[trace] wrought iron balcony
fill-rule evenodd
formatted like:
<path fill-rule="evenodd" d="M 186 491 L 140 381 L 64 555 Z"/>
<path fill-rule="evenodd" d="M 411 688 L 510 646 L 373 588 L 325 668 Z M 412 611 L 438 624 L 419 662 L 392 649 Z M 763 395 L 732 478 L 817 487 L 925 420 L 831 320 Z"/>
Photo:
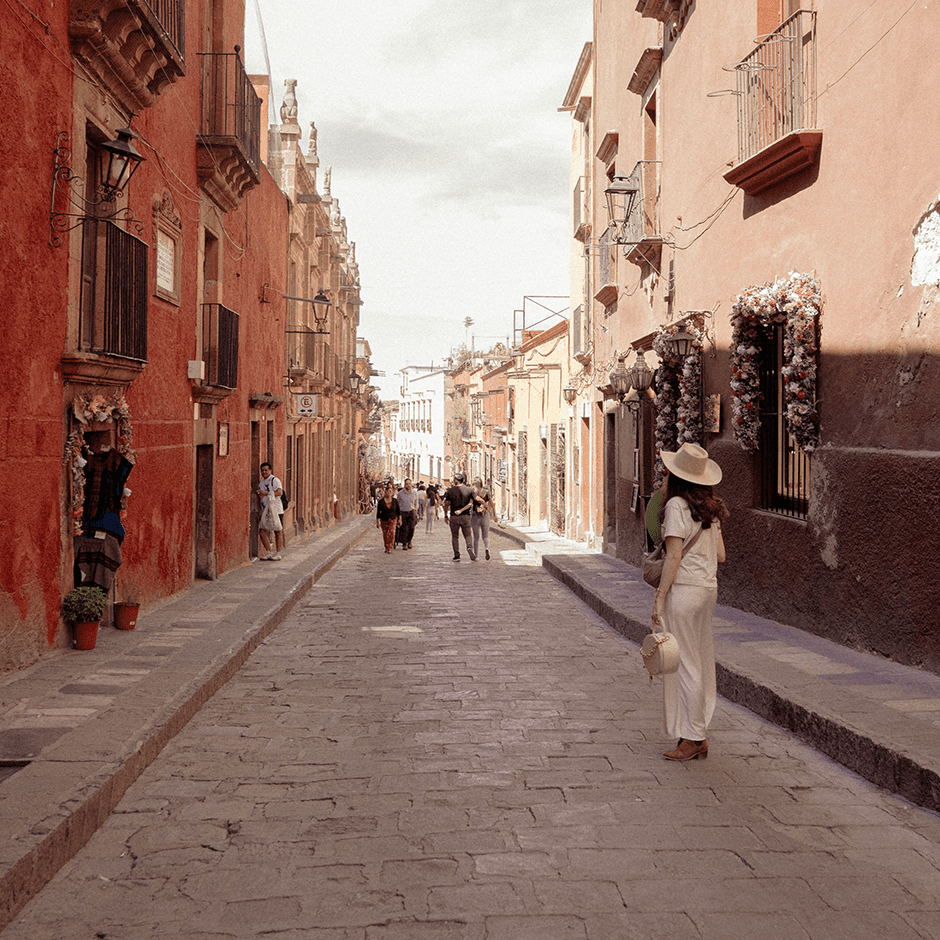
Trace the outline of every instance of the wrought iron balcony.
<path fill-rule="evenodd" d="M 821 145 L 822 132 L 816 128 L 816 13 L 802 10 L 793 14 L 734 66 L 738 112 L 738 163 L 723 178 L 753 195 L 807 168 L 815 162 Z"/>
<path fill-rule="evenodd" d="M 201 186 L 225 213 L 236 207 L 246 192 L 259 183 L 261 114 L 261 100 L 254 90 L 237 51 L 233 53 L 202 53 L 203 70 L 202 81 L 202 113 L 201 132 L 198 137 L 198 158 L 197 169 Z"/>
<path fill-rule="evenodd" d="M 152 105 L 159 94 L 186 74 L 184 54 L 185 20 L 185 0 L 73 0 L 69 6 L 69 33 L 75 52 L 118 100 L 130 111 L 135 112 Z"/>
<path fill-rule="evenodd" d="M 239 315 L 219 303 L 203 304 L 203 359 L 206 365 L 206 384 L 222 389 L 235 390 L 238 382 L 239 333 Z"/>
<path fill-rule="evenodd" d="M 309 373 L 316 375 L 318 371 L 317 348 L 317 337 L 322 335 L 310 327 L 298 326 L 291 330 L 287 331 L 287 360 L 292 375 L 299 376 Z"/>

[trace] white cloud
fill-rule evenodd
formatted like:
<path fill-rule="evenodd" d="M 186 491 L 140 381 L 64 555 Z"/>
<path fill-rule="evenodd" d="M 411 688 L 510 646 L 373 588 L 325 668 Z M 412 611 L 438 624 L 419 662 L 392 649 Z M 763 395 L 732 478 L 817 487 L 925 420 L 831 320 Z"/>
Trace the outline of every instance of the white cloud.
<path fill-rule="evenodd" d="M 521 306 L 523 294 L 566 294 L 568 285 L 570 117 L 557 113 L 585 40 L 591 38 L 591 0 L 479 0 L 472 4 L 420 0 L 289 3 L 284 0 L 259 0 L 271 58 L 273 105 L 279 105 L 284 78 L 296 78 L 301 125 L 317 122 L 320 164 L 334 166 L 332 192 L 339 198 L 360 265 L 364 303 L 359 331 L 370 341 L 376 367 L 387 372 L 382 395 L 396 397 L 395 371 L 405 364 L 438 361 L 464 339 L 463 318 L 473 316 L 475 335 L 505 337 L 512 332 L 512 311 Z M 247 6 L 246 61 L 250 72 L 266 71 L 251 4 Z"/>

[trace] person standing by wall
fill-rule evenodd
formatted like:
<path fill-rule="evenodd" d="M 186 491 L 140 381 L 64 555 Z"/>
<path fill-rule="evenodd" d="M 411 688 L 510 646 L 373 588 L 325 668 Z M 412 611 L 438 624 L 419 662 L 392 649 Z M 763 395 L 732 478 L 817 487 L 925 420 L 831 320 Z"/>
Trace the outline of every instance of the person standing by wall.
<path fill-rule="evenodd" d="M 471 543 L 471 524 L 470 513 L 472 505 L 472 489 L 466 485 L 466 476 L 461 472 L 454 474 L 454 484 L 444 493 L 444 520 L 449 523 L 452 537 L 453 559 L 456 562 L 460 561 L 459 535 L 462 531 L 469 557 L 472 561 L 476 561 L 476 556 Z"/>
<path fill-rule="evenodd" d="M 490 554 L 488 546 L 488 539 L 490 524 L 494 507 L 490 489 L 484 486 L 480 478 L 476 478 L 473 483 L 473 505 L 471 511 L 471 524 L 473 536 L 474 554 L 479 558 L 479 543 L 482 536 L 486 560 L 490 560 Z"/>
<path fill-rule="evenodd" d="M 400 523 L 400 509 L 398 501 L 395 496 L 393 487 L 389 485 L 377 501 L 376 520 L 376 527 L 380 528 L 383 534 L 385 553 L 391 553 L 395 542 L 396 531 Z"/>
<path fill-rule="evenodd" d="M 413 488 L 411 479 L 405 479 L 403 489 L 398 492 L 398 501 L 401 512 L 401 529 L 398 537 L 403 546 L 403 550 L 410 550 L 412 546 L 412 541 L 417 522 L 417 512 L 418 492 Z"/>
<path fill-rule="evenodd" d="M 259 536 L 265 553 L 260 556 L 260 560 L 281 560 L 281 552 L 283 548 L 283 533 L 280 518 L 281 507 L 280 498 L 283 492 L 281 481 L 274 474 L 270 463 L 265 462 L 260 465 L 261 478 L 257 491 L 261 501 L 261 515 L 259 523 Z M 276 551 L 271 551 L 271 538 L 273 534 Z M 266 511 L 271 500 L 271 513 Z"/>
<path fill-rule="evenodd" d="M 680 652 L 680 665 L 675 673 L 663 675 L 664 713 L 664 730 L 670 737 L 678 737 L 677 748 L 663 754 L 665 759 L 681 761 L 708 757 L 707 729 L 716 704 L 716 682 L 713 636 L 713 615 L 717 599 L 717 565 L 726 559 L 720 520 L 729 514 L 722 500 L 714 496 L 713 488 L 722 478 L 721 468 L 700 445 L 685 443 L 675 452 L 660 452 L 668 474 L 665 486 L 662 531 L 665 538 L 666 557 L 651 616 L 652 621 L 677 638 Z"/>

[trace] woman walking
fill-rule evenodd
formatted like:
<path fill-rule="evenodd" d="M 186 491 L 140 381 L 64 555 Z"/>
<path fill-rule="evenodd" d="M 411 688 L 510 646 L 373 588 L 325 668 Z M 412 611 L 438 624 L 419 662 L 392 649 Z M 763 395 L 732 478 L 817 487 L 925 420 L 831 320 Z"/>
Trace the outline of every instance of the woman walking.
<path fill-rule="evenodd" d="M 384 495 L 377 501 L 376 526 L 382 530 L 385 549 L 385 553 L 391 553 L 394 545 L 396 532 L 400 522 L 401 513 L 398 502 L 395 497 L 393 488 L 390 484 L 385 490 Z"/>
<path fill-rule="evenodd" d="M 488 488 L 484 487 L 481 478 L 476 478 L 473 483 L 473 504 L 471 514 L 471 523 L 474 547 L 474 555 L 479 558 L 479 543 L 482 534 L 486 560 L 490 560 L 490 555 L 488 547 L 488 537 L 493 508 L 492 496 Z"/>
<path fill-rule="evenodd" d="M 439 504 L 438 486 L 429 483 L 426 490 L 427 502 L 425 513 L 426 529 L 426 534 L 432 534 L 433 530 L 433 523 L 437 516 L 437 508 Z"/>
<path fill-rule="evenodd" d="M 660 452 L 667 474 L 662 511 L 662 532 L 665 539 L 666 557 L 651 616 L 652 621 L 677 638 L 680 652 L 680 665 L 675 673 L 663 675 L 664 711 L 664 728 L 667 735 L 679 739 L 676 748 L 662 755 L 665 759 L 682 761 L 708 757 L 707 729 L 715 709 L 716 689 L 712 620 L 717 598 L 717 565 L 726 559 L 720 520 L 729 514 L 722 500 L 714 496 L 713 488 L 722 478 L 721 469 L 699 445 L 685 443 L 675 452 Z"/>

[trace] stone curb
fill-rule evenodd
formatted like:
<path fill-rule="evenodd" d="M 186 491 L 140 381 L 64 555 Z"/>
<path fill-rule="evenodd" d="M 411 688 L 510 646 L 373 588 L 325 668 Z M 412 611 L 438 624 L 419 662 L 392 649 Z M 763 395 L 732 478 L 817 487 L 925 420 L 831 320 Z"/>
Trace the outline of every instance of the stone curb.
<path fill-rule="evenodd" d="M 371 517 L 356 517 L 348 523 L 350 536 L 316 564 L 315 568 L 299 578 L 274 604 L 258 615 L 240 637 L 218 652 L 206 668 L 164 700 L 164 706 L 143 722 L 133 734 L 134 740 L 124 751 L 106 759 L 100 772 L 77 782 L 74 791 L 63 799 L 55 801 L 46 819 L 36 821 L 28 831 L 28 838 L 5 846 L 0 855 L 0 932 L 8 925 L 22 909 L 87 842 L 107 818 L 130 786 L 199 710 L 241 667 L 256 648 L 279 625 L 311 587 L 345 555 L 371 528 Z M 311 554 L 316 550 L 315 536 L 310 544 L 298 546 Z M 280 578 L 289 579 L 294 572 L 286 571 Z M 106 719 L 99 724 L 107 728 Z"/>
<path fill-rule="evenodd" d="M 845 688 L 834 693 L 822 680 L 806 676 L 781 663 L 772 663 L 773 675 L 761 669 L 754 656 L 750 662 L 739 646 L 722 651 L 723 642 L 716 636 L 716 678 L 718 694 L 786 730 L 860 776 L 923 807 L 940 813 L 940 759 L 924 749 L 920 734 L 901 716 L 883 716 L 873 704 Z M 548 553 L 541 555 L 543 567 L 627 639 L 639 644 L 650 631 L 650 625 L 604 599 L 596 587 L 570 570 L 564 560 L 572 556 Z M 502 535 L 524 544 L 524 533 L 500 531 Z M 853 727 L 853 721 L 867 717 L 864 726 Z M 609 558 L 611 564 L 630 568 L 626 563 Z"/>

